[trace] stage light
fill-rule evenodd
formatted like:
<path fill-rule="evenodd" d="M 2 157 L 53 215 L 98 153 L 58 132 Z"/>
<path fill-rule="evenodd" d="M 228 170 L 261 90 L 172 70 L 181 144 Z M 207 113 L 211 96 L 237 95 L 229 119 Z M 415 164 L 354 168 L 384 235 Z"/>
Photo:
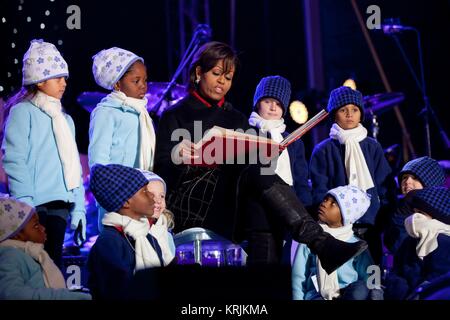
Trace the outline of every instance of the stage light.
<path fill-rule="evenodd" d="M 46 16 L 49 16 L 50 15 L 50 11 L 48 10 L 46 10 L 45 13 Z"/>
<path fill-rule="evenodd" d="M 358 89 L 357 88 L 355 80 L 351 78 L 350 78 L 346 80 L 343 85 L 344 86 L 352 88 L 354 90 Z"/>
<path fill-rule="evenodd" d="M 2 23 L 6 23 L 6 18 L 2 17 Z"/>
<path fill-rule="evenodd" d="M 28 21 L 26 22 L 31 22 L 31 17 L 28 16 L 26 20 Z"/>
<path fill-rule="evenodd" d="M 289 110 L 291 117 L 296 123 L 300 124 L 304 124 L 308 119 L 308 111 L 304 103 L 300 101 L 296 100 L 291 103 L 289 107 Z"/>
<path fill-rule="evenodd" d="M 41 23 L 40 26 L 41 29 L 44 29 L 45 28 L 45 24 L 43 23 Z"/>
<path fill-rule="evenodd" d="M 12 42 L 11 45 L 12 48 L 16 48 L 14 47 L 16 46 L 14 42 Z"/>
<path fill-rule="evenodd" d="M 0 84 L 0 92 L 4 91 L 3 85 L 2 87 Z"/>
<path fill-rule="evenodd" d="M 63 43 L 63 41 L 62 40 L 58 40 L 57 43 L 58 45 L 62 45 Z"/>
<path fill-rule="evenodd" d="M 14 34 L 17 34 L 18 32 L 16 28 L 14 28 L 13 31 Z"/>

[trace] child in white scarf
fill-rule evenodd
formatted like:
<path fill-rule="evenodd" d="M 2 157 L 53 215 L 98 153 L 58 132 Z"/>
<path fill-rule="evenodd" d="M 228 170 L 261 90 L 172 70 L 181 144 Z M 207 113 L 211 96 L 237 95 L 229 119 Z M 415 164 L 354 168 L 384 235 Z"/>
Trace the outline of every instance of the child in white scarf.
<path fill-rule="evenodd" d="M 128 289 L 135 272 L 146 268 L 166 266 L 171 263 L 174 257 L 172 238 L 168 231 L 168 222 L 165 215 L 161 214 L 165 208 L 165 183 L 160 177 L 153 173 L 116 164 L 105 165 L 95 164 L 91 171 L 91 189 L 97 201 L 108 213 L 104 215 L 102 222 L 105 227 L 100 234 L 89 255 L 88 267 L 90 271 L 92 290 L 95 298 L 105 299 L 112 298 L 126 298 Z"/>
<path fill-rule="evenodd" d="M 365 300 L 369 298 L 370 292 L 366 284 L 367 274 L 367 267 L 373 263 L 367 250 L 356 258 L 350 260 L 331 274 L 327 274 L 323 269 L 320 261 L 303 243 L 297 249 L 293 265 L 292 277 L 294 298 L 299 300 L 320 299 L 330 300 L 334 299 Z M 329 190 L 318 210 L 318 216 L 323 229 L 341 241 L 354 242 L 358 240 L 352 231 L 353 223 L 365 213 L 370 204 L 370 196 L 359 188 L 349 185 Z"/>
<path fill-rule="evenodd" d="M 253 101 L 253 111 L 249 118 L 249 123 L 251 127 L 256 127 L 261 135 L 270 135 L 270 138 L 278 143 L 282 141 L 287 134 L 283 116 L 285 115 L 289 104 L 291 93 L 291 86 L 289 81 L 283 77 L 278 76 L 269 76 L 262 78 L 256 88 Z M 295 144 L 284 150 L 276 159 L 276 166 L 275 173 L 287 184 L 293 187 L 297 196 L 305 206 L 311 205 L 311 192 L 308 183 L 308 167 L 305 157 L 304 145 L 302 141 L 298 140 Z M 248 229 L 257 231 L 260 235 L 255 237 L 251 235 L 248 236 L 249 246 L 253 248 L 249 254 L 249 263 L 253 260 L 262 261 L 267 261 L 266 257 L 256 256 L 265 251 L 255 249 L 258 246 L 264 246 L 264 241 L 272 241 L 267 238 L 274 237 L 275 232 L 264 232 L 264 236 L 261 232 L 261 227 L 248 226 Z M 262 221 L 268 217 L 256 217 L 250 221 Z M 289 238 L 285 247 L 288 252 L 291 242 Z M 276 246 L 280 247 L 284 244 L 280 241 L 275 240 Z M 268 255 L 277 256 L 277 253 L 268 253 Z M 253 216 L 256 212 L 246 213 Z M 261 207 L 260 212 L 264 212 L 265 209 Z M 287 252 L 282 255 L 289 255 Z M 263 236 L 267 240 L 262 240 Z"/>
<path fill-rule="evenodd" d="M 155 151 L 155 132 L 152 120 L 147 110 L 147 69 L 144 63 L 144 59 L 129 51 L 121 48 L 113 47 L 99 52 L 93 58 L 93 72 L 96 83 L 100 86 L 112 92 L 104 99 L 98 105 L 91 114 L 90 129 L 89 160 L 89 166 L 99 163 L 103 164 L 116 163 L 145 170 L 152 170 Z M 99 207 L 98 221 L 100 232 L 103 227 L 101 222 L 105 211 Z"/>
<path fill-rule="evenodd" d="M 360 237 L 367 241 L 372 255 L 377 263 L 381 259 L 382 251 L 379 231 L 374 227 L 377 214 L 381 207 L 388 204 L 387 189 L 389 175 L 392 171 L 384 155 L 382 146 L 375 139 L 368 137 L 368 133 L 361 123 L 364 118 L 364 104 L 361 92 L 344 86 L 333 90 L 330 94 L 327 109 L 330 119 L 333 123 L 330 130 L 329 138 L 316 145 L 312 153 L 310 165 L 310 175 L 312 184 L 313 204 L 318 205 L 327 191 L 332 188 L 348 184 L 355 185 L 371 195 L 371 205 L 355 226 Z"/>
<path fill-rule="evenodd" d="M 72 292 L 67 289 L 63 275 L 44 249 L 44 243 L 47 237 L 45 229 L 39 222 L 38 216 L 33 208 L 12 198 L 1 197 L 0 203 L 0 300 L 7 299 L 78 299 L 87 300 L 91 298 L 89 294 L 78 292 Z"/>

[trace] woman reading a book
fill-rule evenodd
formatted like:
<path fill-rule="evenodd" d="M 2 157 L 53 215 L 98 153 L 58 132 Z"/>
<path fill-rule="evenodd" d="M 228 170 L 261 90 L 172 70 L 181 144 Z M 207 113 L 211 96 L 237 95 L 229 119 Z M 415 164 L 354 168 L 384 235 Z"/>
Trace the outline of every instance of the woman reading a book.
<path fill-rule="evenodd" d="M 245 130 L 249 128 L 246 117 L 224 99 L 230 89 L 238 62 L 237 54 L 228 45 L 218 42 L 210 42 L 202 46 L 196 53 L 190 67 L 190 94 L 162 115 L 157 133 L 154 171 L 166 181 L 168 190 L 167 199 L 168 208 L 175 214 L 177 232 L 192 227 L 201 227 L 209 229 L 229 239 L 233 238 L 235 218 L 236 191 L 239 179 L 253 194 L 269 212 L 271 220 L 275 220 L 289 230 L 294 240 L 307 244 L 312 251 L 319 256 L 326 271 L 330 273 L 351 258 L 362 252 L 367 246 L 364 241 L 351 244 L 337 240 L 327 233 L 313 220 L 297 197 L 293 189 L 274 173 L 262 175 L 260 165 L 244 165 L 227 164 L 211 166 L 201 166 L 189 165 L 197 155 L 194 146 L 202 137 L 206 130 L 218 126 L 228 129 L 241 129 Z M 176 129 L 184 129 L 187 136 L 191 137 L 191 142 L 181 138 L 173 140 L 173 136 L 181 132 Z"/>

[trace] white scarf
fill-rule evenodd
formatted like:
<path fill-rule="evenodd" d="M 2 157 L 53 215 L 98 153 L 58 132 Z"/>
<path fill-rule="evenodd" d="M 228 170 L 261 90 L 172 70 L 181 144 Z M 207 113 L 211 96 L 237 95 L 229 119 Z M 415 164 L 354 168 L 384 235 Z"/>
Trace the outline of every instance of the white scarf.
<path fill-rule="evenodd" d="M 164 226 L 163 221 L 161 223 L 153 232 L 151 231 L 150 224 L 147 218 L 142 218 L 139 220 L 135 220 L 129 217 L 113 212 L 105 214 L 102 221 L 103 225 L 118 227 L 117 226 L 122 227 L 125 234 L 131 237 L 135 240 L 135 244 L 134 248 L 136 261 L 135 271 L 153 267 L 160 267 L 161 265 L 158 255 L 153 247 L 147 239 L 147 235 L 149 233 L 155 237 L 159 244 L 162 252 L 164 266 L 170 263 L 173 258 L 168 245 L 167 236 L 167 228 L 163 231 Z"/>
<path fill-rule="evenodd" d="M 126 96 L 123 92 L 117 91 L 113 91 L 107 96 L 119 101 L 123 104 L 132 108 L 139 113 L 140 139 L 139 166 L 140 169 L 147 170 L 152 170 L 153 166 L 154 155 L 155 149 L 155 141 L 156 141 L 154 128 L 153 125 L 152 120 L 147 110 L 147 98 L 139 99 L 133 98 Z"/>
<path fill-rule="evenodd" d="M 62 111 L 61 101 L 40 91 L 39 90 L 31 100 L 31 102 L 49 116 L 52 118 L 52 126 L 60 159 L 62 165 L 64 178 L 67 189 L 70 190 L 74 189 L 80 186 L 81 178 L 81 168 L 79 156 L 76 143 L 67 121 Z"/>
<path fill-rule="evenodd" d="M 269 132 L 272 138 L 275 142 L 280 143 L 284 139 L 281 133 L 285 132 L 286 126 L 283 118 L 278 120 L 267 120 L 263 118 L 256 112 L 252 112 L 249 118 L 249 123 L 250 125 L 258 128 L 263 133 Z M 277 159 L 277 165 L 275 171 L 276 174 L 285 181 L 288 185 L 293 186 L 293 179 L 291 170 L 289 154 L 287 149 L 284 149 Z"/>
<path fill-rule="evenodd" d="M 450 237 L 450 225 L 445 224 L 435 219 L 429 218 L 422 214 L 418 213 L 415 213 L 410 216 L 406 218 L 404 223 L 407 232 L 411 237 L 419 239 L 419 242 L 416 247 L 416 252 L 418 257 L 423 260 L 424 257 L 438 248 L 438 243 L 437 238 L 440 234 L 444 234 Z"/>
<path fill-rule="evenodd" d="M 63 276 L 61 272 L 47 253 L 44 249 L 44 245 L 42 244 L 29 241 L 26 242 L 17 240 L 8 239 L 0 243 L 0 246 L 5 247 L 11 247 L 22 250 L 40 264 L 43 272 L 44 283 L 47 288 L 53 288 L 55 289 L 66 288 L 66 284 Z"/>
<path fill-rule="evenodd" d="M 317 258 L 318 279 L 319 291 L 322 297 L 326 300 L 331 300 L 336 297 L 339 297 L 340 291 L 338 279 L 336 270 L 329 274 L 324 270 L 319 259 Z M 353 229 L 352 231 L 353 224 L 349 224 L 339 228 L 331 228 L 324 224 L 320 224 L 324 231 L 330 234 L 335 238 L 342 241 L 348 241 L 353 235 Z"/>
<path fill-rule="evenodd" d="M 330 133 L 330 138 L 338 140 L 340 144 L 345 144 L 345 164 L 346 172 L 349 182 L 349 184 L 358 186 L 365 191 L 374 187 L 374 184 L 371 175 L 367 166 L 366 160 L 360 146 L 359 142 L 363 140 L 367 137 L 367 129 L 360 124 L 355 128 L 347 130 L 340 128 L 338 124 L 334 123 L 331 128 Z"/>

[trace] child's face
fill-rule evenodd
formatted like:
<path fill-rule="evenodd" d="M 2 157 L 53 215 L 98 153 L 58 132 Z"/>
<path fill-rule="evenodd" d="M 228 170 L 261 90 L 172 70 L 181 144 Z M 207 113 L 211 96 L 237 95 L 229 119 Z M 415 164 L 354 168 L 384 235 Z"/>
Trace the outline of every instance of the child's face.
<path fill-rule="evenodd" d="M 128 200 L 124 206 L 128 209 L 126 215 L 136 220 L 149 216 L 149 213 L 153 213 L 155 205 L 154 195 L 148 191 L 146 184 L 138 191 Z"/>
<path fill-rule="evenodd" d="M 44 244 L 47 238 L 44 226 L 40 224 L 39 219 L 37 213 L 34 212 L 32 217 L 24 227 L 14 238 L 14 239 L 26 242 L 27 241 L 32 241 L 32 242 Z"/>
<path fill-rule="evenodd" d="M 61 99 L 65 91 L 66 87 L 66 81 L 65 77 L 58 77 L 60 78 L 55 78 L 44 81 L 37 84 L 38 89 L 49 96 L 53 97 L 57 99 Z"/>
<path fill-rule="evenodd" d="M 276 99 L 267 97 L 260 100 L 258 109 L 258 113 L 263 119 L 270 120 L 278 120 L 282 118 L 283 114 L 283 109 L 280 102 Z"/>
<path fill-rule="evenodd" d="M 361 112 L 360 110 L 357 106 L 352 104 L 348 104 L 338 109 L 335 114 L 335 121 L 339 126 L 340 127 L 345 130 L 353 129 L 357 127 L 361 120 Z"/>
<path fill-rule="evenodd" d="M 224 62 L 222 58 L 211 70 L 206 72 L 202 72 L 201 68 L 197 66 L 196 73 L 196 77 L 201 80 L 198 84 L 200 93 L 206 98 L 215 101 L 220 101 L 227 94 L 231 87 L 234 74 L 234 67 L 230 70 L 226 72 L 224 68 Z"/>
<path fill-rule="evenodd" d="M 143 99 L 147 91 L 147 71 L 145 65 L 141 61 L 137 61 L 133 63 L 121 79 L 116 83 L 115 88 L 117 90 L 119 90 L 129 97 L 139 99 Z"/>
<path fill-rule="evenodd" d="M 159 181 L 152 181 L 148 183 L 147 187 L 148 193 L 149 191 L 152 195 L 153 193 L 154 204 L 154 208 L 153 213 L 151 217 L 157 219 L 165 209 L 166 207 L 165 196 L 164 185 Z"/>
<path fill-rule="evenodd" d="M 414 175 L 410 174 L 405 174 L 402 176 L 401 185 L 401 191 L 403 195 L 406 195 L 409 191 L 419 189 L 423 189 L 423 185 L 422 184 Z"/>
<path fill-rule="evenodd" d="M 339 206 L 334 197 L 327 195 L 319 206 L 318 211 L 319 215 L 318 216 L 320 221 L 328 225 L 329 227 L 334 228 L 342 227 L 342 218 Z"/>

